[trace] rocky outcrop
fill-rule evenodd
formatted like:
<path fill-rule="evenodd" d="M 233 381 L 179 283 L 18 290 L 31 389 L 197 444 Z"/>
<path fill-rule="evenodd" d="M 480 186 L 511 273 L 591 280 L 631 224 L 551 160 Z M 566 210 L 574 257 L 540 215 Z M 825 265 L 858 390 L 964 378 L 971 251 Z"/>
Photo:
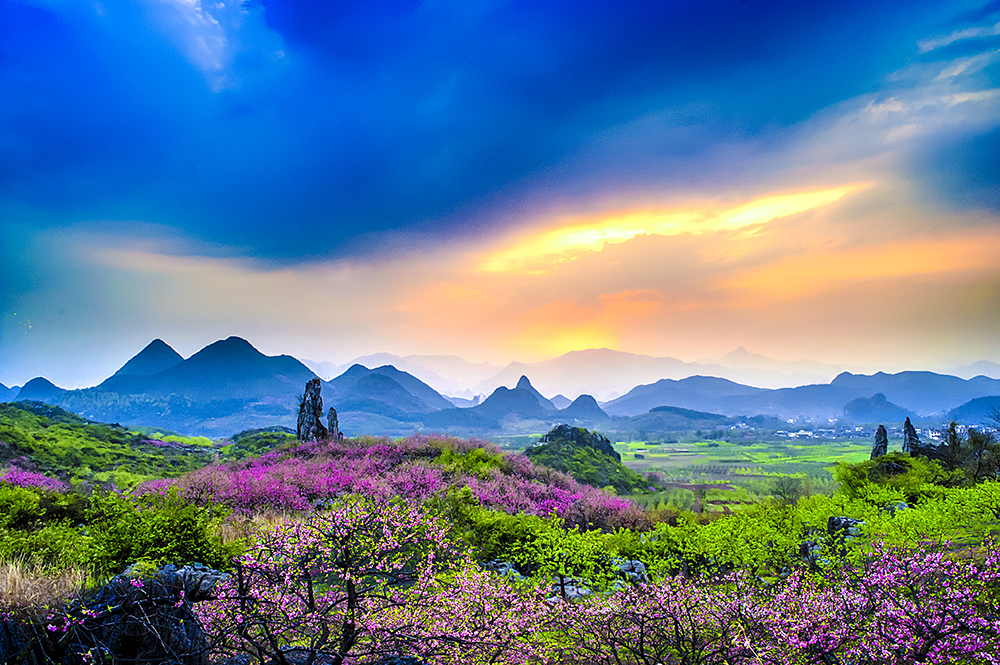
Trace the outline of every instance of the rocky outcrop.
<path fill-rule="evenodd" d="M 921 447 L 921 443 L 915 429 L 911 423 L 909 417 L 904 420 L 903 433 L 903 440 L 902 451 L 913 456 Z"/>
<path fill-rule="evenodd" d="M 864 525 L 864 521 L 859 519 L 842 516 L 829 516 L 827 526 L 827 533 L 831 536 L 847 538 L 853 538 L 860 535 L 860 527 Z"/>
<path fill-rule="evenodd" d="M 321 393 L 321 381 L 318 377 L 308 380 L 299 408 L 297 423 L 297 438 L 301 441 L 324 440 L 328 435 L 328 431 L 321 421 L 323 414 L 323 403 Z"/>
<path fill-rule="evenodd" d="M 909 418 L 906 418 L 904 425 L 904 431 L 903 452 L 913 456 L 921 456 L 933 460 L 942 460 L 947 450 L 947 445 L 940 446 L 934 442 L 924 442 L 920 440 Z"/>
<path fill-rule="evenodd" d="M 628 560 L 620 558 L 613 558 L 613 563 L 617 569 L 618 574 L 622 580 L 631 583 L 648 583 L 649 581 L 645 564 L 641 561 L 637 560 Z"/>
<path fill-rule="evenodd" d="M 888 450 L 888 439 L 887 432 L 884 426 L 880 424 L 875 434 L 874 441 L 870 458 L 873 460 L 886 454 Z"/>
<path fill-rule="evenodd" d="M 208 653 L 210 645 L 192 606 L 195 602 L 211 599 L 215 584 L 226 575 L 198 564 L 185 566 L 166 566 L 145 579 L 125 574 L 113 578 L 106 584 L 71 603 L 65 611 L 65 616 L 77 618 L 74 622 L 59 623 L 59 630 L 26 621 L 0 622 L 0 662 L 33 665 L 56 662 L 65 665 L 83 665 L 96 662 L 143 663 L 154 665 L 209 665 Z"/>
<path fill-rule="evenodd" d="M 569 442 L 578 447 L 589 447 L 620 462 L 622 456 L 615 451 L 609 439 L 599 433 L 589 431 L 584 428 L 561 424 L 551 430 L 540 438 L 538 445 L 558 441 Z"/>
<path fill-rule="evenodd" d="M 330 437 L 336 440 L 339 440 L 343 438 L 343 434 L 339 429 L 339 422 L 338 415 L 335 408 L 331 406 L 328 412 L 328 433 Z"/>

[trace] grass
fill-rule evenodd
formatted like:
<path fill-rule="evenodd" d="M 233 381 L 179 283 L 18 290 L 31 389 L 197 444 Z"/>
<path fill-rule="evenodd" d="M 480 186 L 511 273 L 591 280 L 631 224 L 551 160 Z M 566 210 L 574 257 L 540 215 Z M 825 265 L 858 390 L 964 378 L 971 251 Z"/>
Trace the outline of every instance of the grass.
<path fill-rule="evenodd" d="M 0 563 L 0 616 L 7 613 L 15 615 L 47 607 L 53 607 L 61 605 L 84 589 L 89 581 L 89 572 L 82 568 L 72 568 L 55 571 L 19 560 Z"/>

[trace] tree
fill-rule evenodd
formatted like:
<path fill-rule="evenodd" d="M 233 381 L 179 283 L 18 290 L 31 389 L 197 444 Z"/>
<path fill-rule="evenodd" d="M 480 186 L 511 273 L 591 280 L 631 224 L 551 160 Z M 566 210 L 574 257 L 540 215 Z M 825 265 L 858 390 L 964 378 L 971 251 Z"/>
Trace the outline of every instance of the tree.
<path fill-rule="evenodd" d="M 975 483 L 1000 476 L 1000 447 L 993 433 L 970 428 L 967 434 L 966 445 L 968 452 L 965 464 L 966 471 Z"/>
<path fill-rule="evenodd" d="M 296 662 L 314 663 L 317 658 L 338 665 L 347 659 L 382 653 L 373 637 L 390 624 L 398 635 L 422 632 L 416 624 L 407 625 L 398 612 L 414 598 L 426 597 L 438 583 L 437 576 L 447 570 L 460 555 L 445 523 L 425 510 L 399 501 L 381 502 L 354 495 L 324 511 L 313 513 L 301 520 L 287 519 L 263 529 L 253 540 L 246 553 L 238 559 L 235 573 L 220 589 L 220 598 L 199 608 L 207 629 L 229 654 L 248 656 L 261 664 L 271 659 L 282 665 L 289 665 L 291 651 L 297 651 Z"/>
<path fill-rule="evenodd" d="M 774 496 L 786 505 L 794 505 L 802 495 L 803 491 L 803 482 L 801 478 L 790 476 L 783 476 L 776 479 L 773 485 L 772 490 Z"/>

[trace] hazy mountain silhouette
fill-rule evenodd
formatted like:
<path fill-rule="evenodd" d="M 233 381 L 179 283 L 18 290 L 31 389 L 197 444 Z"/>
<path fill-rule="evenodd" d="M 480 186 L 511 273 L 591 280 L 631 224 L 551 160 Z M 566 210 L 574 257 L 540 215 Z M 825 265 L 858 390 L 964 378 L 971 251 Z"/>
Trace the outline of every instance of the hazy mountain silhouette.
<path fill-rule="evenodd" d="M 195 434 L 221 436 L 252 427 L 294 424 L 297 400 L 307 380 L 314 376 L 310 370 L 290 356 L 265 356 L 244 339 L 232 337 L 207 346 L 189 358 L 152 374 L 130 374 L 120 371 L 96 387 L 67 391 L 60 389 L 43 379 L 35 380 L 17 395 L 21 398 L 41 401 L 61 406 L 90 419 L 134 425 L 145 425 Z M 172 358 L 165 343 L 161 346 L 154 342 L 127 363 L 139 359 L 132 367 L 148 371 L 155 364 Z"/>
<path fill-rule="evenodd" d="M 570 424 L 579 425 L 583 423 L 593 424 L 598 423 L 602 423 L 610 420 L 610 416 L 604 411 L 600 407 L 594 397 L 590 395 L 581 395 L 568 406 L 557 413 L 561 421 Z"/>
<path fill-rule="evenodd" d="M 146 376 L 159 373 L 183 361 L 183 357 L 161 339 L 155 339 L 118 370 L 113 376 Z"/>
<path fill-rule="evenodd" d="M 533 388 L 529 389 L 522 387 L 524 383 L 520 382 L 514 389 L 509 389 L 503 386 L 499 387 L 479 405 L 468 409 L 468 410 L 495 420 L 499 420 L 512 415 L 522 419 L 547 420 L 557 411 L 553 408 L 544 408 L 539 394 Z"/>
<path fill-rule="evenodd" d="M 980 427 L 984 426 L 995 427 L 1000 426 L 995 418 L 1000 414 L 1000 396 L 994 395 L 975 398 L 951 410 L 947 415 L 946 421 L 954 421 L 974 427 Z"/>
<path fill-rule="evenodd" d="M 996 379 L 1000 379 L 1000 364 L 994 362 L 984 361 L 977 362 L 950 369 L 945 373 L 957 376 L 961 378 L 973 378 L 977 376 L 984 376 Z"/>
<path fill-rule="evenodd" d="M 786 425 L 785 421 L 771 416 L 728 416 L 716 413 L 703 412 L 679 407 L 661 406 L 653 409 L 647 413 L 616 421 L 607 425 L 607 429 L 624 434 L 629 433 L 637 434 L 642 438 L 667 436 L 697 430 L 715 430 L 744 425 L 754 428 L 767 429 L 780 429 Z"/>
<path fill-rule="evenodd" d="M 888 401 L 883 393 L 878 393 L 868 398 L 858 398 L 850 401 L 844 407 L 844 419 L 858 423 L 882 424 L 888 422 L 901 422 L 907 418 L 915 418 L 914 413 Z"/>
<path fill-rule="evenodd" d="M 18 386 L 8 387 L 0 383 L 0 402 L 14 401 L 20 389 Z"/>
<path fill-rule="evenodd" d="M 453 408 L 453 404 L 432 388 L 407 372 L 402 371 L 391 365 L 386 365 L 372 369 L 356 364 L 339 376 L 326 383 L 328 399 L 335 404 L 340 400 L 357 398 L 367 390 L 377 391 L 382 397 L 367 396 L 387 403 L 404 411 L 425 412 Z M 388 383 L 377 379 L 361 380 L 371 376 L 381 377 L 397 385 L 402 393 L 390 387 Z"/>
<path fill-rule="evenodd" d="M 697 423 L 694 430 L 722 426 L 714 416 L 747 420 L 843 418 L 847 404 L 848 417 L 891 422 L 900 419 L 901 411 L 942 420 L 953 409 L 961 422 L 972 422 L 981 401 L 968 406 L 968 413 L 957 409 L 978 398 L 1000 395 L 1000 380 L 979 376 L 968 379 L 928 372 L 863 375 L 843 372 L 829 383 L 774 389 L 759 388 L 716 376 L 697 375 L 679 379 L 659 377 L 651 383 L 630 386 L 624 395 L 601 406 L 586 392 L 571 403 L 561 395 L 555 400 L 547 399 L 522 372 L 510 378 L 515 388 L 498 387 L 479 404 L 459 409 L 420 378 L 389 364 L 372 369 L 355 364 L 323 386 L 325 403 L 343 411 L 342 428 L 347 433 L 396 434 L 419 430 L 445 431 L 465 435 L 485 435 L 498 432 L 536 432 L 562 422 L 618 429 L 684 429 L 679 425 Z M 240 337 L 230 337 L 207 346 L 185 360 L 161 340 L 154 340 L 98 387 L 67 391 L 38 376 L 16 392 L 16 400 L 35 400 L 57 405 L 94 420 L 160 427 L 186 433 L 220 436 L 255 427 L 294 426 L 298 399 L 314 372 L 292 356 L 266 356 Z M 611 372 L 615 367 L 678 368 L 692 366 L 672 358 L 659 359 L 601 349 L 573 353 L 534 366 L 548 366 L 549 376 L 581 377 L 580 372 Z M 746 363 L 764 362 L 744 349 L 734 359 Z M 0 398 L 14 391 L 0 387 Z M 633 419 L 608 423 L 607 417 Z"/>
<path fill-rule="evenodd" d="M 793 418 L 818 419 L 842 417 L 844 406 L 850 401 L 880 393 L 894 404 L 923 416 L 942 416 L 949 410 L 972 398 L 1000 393 L 1000 380 L 978 377 L 969 380 L 926 372 L 903 372 L 896 374 L 858 375 L 843 373 L 830 383 L 772 390 L 756 388 L 713 377 L 692 377 L 680 381 L 662 380 L 652 384 L 637 387 L 625 395 L 604 405 L 603 409 L 612 415 L 638 415 L 658 406 L 674 406 L 711 411 L 727 415 L 753 414 Z"/>
<path fill-rule="evenodd" d="M 57 400 L 70 391 L 58 387 L 48 380 L 43 377 L 36 377 L 25 383 L 17 394 L 13 401 L 36 401 L 48 403 L 54 403 L 53 400 Z"/>
<path fill-rule="evenodd" d="M 830 385 L 869 394 L 882 393 L 890 401 L 923 415 L 943 413 L 969 400 L 982 396 L 1000 394 L 1000 380 L 979 376 L 969 379 L 923 371 L 907 371 L 895 374 L 877 373 L 873 375 L 857 375 L 845 372 L 835 378 Z"/>
<path fill-rule="evenodd" d="M 465 434 L 474 433 L 484 433 L 512 427 L 516 429 L 526 423 L 532 423 L 531 430 L 561 421 L 562 413 L 533 387 L 527 377 L 522 375 L 513 389 L 500 386 L 478 405 L 465 408 L 452 408 L 436 412 L 425 417 L 424 422 L 426 426 Z"/>
<path fill-rule="evenodd" d="M 334 377 L 338 376 L 355 364 L 370 367 L 390 365 L 413 376 L 442 394 L 459 395 L 466 393 L 471 396 L 470 387 L 497 373 L 502 367 L 485 363 L 471 363 L 457 356 L 423 355 L 412 355 L 403 357 L 388 353 L 377 353 L 356 358 L 346 365 L 338 365 L 328 362 L 304 361 L 311 369 L 324 376 Z"/>
<path fill-rule="evenodd" d="M 751 353 L 741 348 L 716 361 L 687 362 L 671 357 L 656 357 L 617 351 L 605 348 L 574 351 L 555 358 L 535 363 L 512 363 L 494 376 L 476 385 L 474 391 L 488 392 L 499 385 L 508 385 L 521 375 L 531 376 L 535 385 L 544 393 L 561 393 L 569 395 L 591 394 L 603 399 L 623 394 L 636 386 L 664 379 L 678 380 L 698 375 L 726 378 L 735 382 L 776 388 L 828 381 L 839 371 L 836 367 L 811 361 L 788 362 L 775 360 Z"/>
<path fill-rule="evenodd" d="M 266 356 L 251 345 L 247 340 L 234 336 L 208 345 L 190 357 L 155 374 L 143 376 L 115 374 L 96 388 L 122 393 L 143 394 L 158 397 L 177 395 L 199 400 L 240 399 L 254 401 L 262 399 L 295 396 L 302 393 L 305 383 L 314 376 L 313 372 L 295 358 L 286 355 Z"/>
<path fill-rule="evenodd" d="M 555 411 L 559 409 L 550 401 L 546 398 L 533 387 L 527 376 L 523 375 L 519 379 L 514 390 L 523 390 L 535 396 L 536 399 L 541 407 L 545 411 Z"/>
<path fill-rule="evenodd" d="M 559 394 L 549 399 L 549 401 L 558 409 L 564 409 L 570 405 L 573 401 L 561 394 Z"/>
<path fill-rule="evenodd" d="M 709 409 L 716 410 L 736 397 L 755 395 L 773 392 L 767 390 L 739 384 L 729 380 L 715 377 L 695 376 L 680 380 L 662 379 L 652 384 L 637 386 L 621 397 L 604 404 L 603 409 L 611 415 L 633 416 L 643 414 L 658 406 L 674 406 L 692 409 Z"/>

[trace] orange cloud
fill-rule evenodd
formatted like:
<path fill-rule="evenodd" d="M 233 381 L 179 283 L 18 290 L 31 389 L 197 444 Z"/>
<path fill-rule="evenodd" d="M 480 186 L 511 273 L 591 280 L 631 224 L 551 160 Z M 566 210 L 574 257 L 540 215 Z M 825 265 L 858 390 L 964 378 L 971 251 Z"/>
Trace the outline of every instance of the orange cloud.
<path fill-rule="evenodd" d="M 760 197 L 743 205 L 719 211 L 703 208 L 684 210 L 635 210 L 615 215 L 600 214 L 572 221 L 557 228 L 540 231 L 520 238 L 507 248 L 484 257 L 478 270 L 485 272 L 547 272 L 546 264 L 572 260 L 585 252 L 600 252 L 608 244 L 621 244 L 640 236 L 673 236 L 683 234 L 701 234 L 746 229 L 759 226 L 775 219 L 830 205 L 848 194 L 868 188 L 868 183 L 826 189 Z"/>
<path fill-rule="evenodd" d="M 780 260 L 769 265 L 747 271 L 721 283 L 724 288 L 749 292 L 766 299 L 784 300 L 801 298 L 832 287 L 864 281 L 998 269 L 1000 252 L 1000 232 L 989 231 L 980 233 L 956 235 L 948 238 L 908 241 L 834 251 L 810 253 Z"/>

